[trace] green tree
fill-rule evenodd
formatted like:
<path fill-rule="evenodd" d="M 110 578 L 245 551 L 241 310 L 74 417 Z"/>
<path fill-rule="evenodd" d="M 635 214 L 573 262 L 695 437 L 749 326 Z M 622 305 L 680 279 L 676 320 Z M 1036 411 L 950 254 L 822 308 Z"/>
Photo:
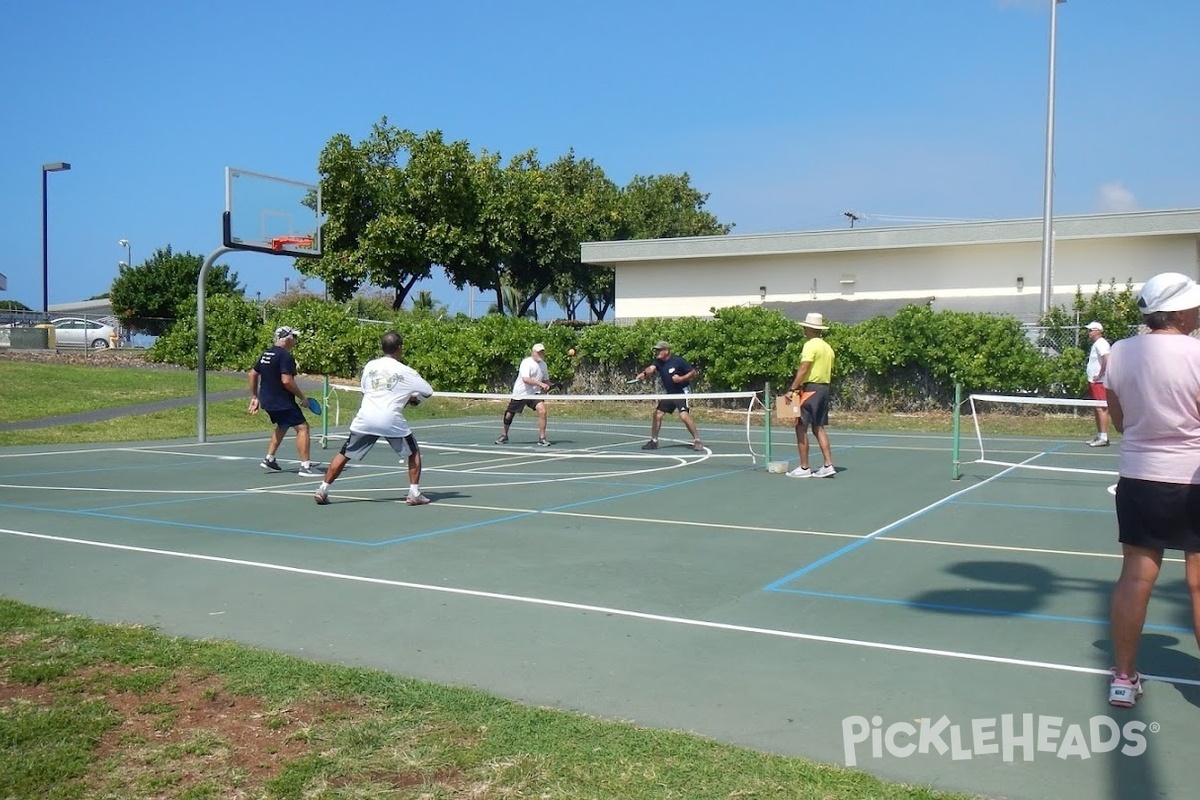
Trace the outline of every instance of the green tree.
<path fill-rule="evenodd" d="M 673 238 L 691 236 L 724 235 L 729 234 L 735 225 L 722 223 L 712 214 L 702 209 L 709 196 L 692 187 L 688 173 L 680 175 L 635 176 L 621 192 L 621 229 L 618 239 Z"/>
<path fill-rule="evenodd" d="M 577 159 L 572 151 L 552 164 L 549 169 L 559 193 L 562 243 L 557 261 L 553 263 L 553 278 L 549 289 L 564 309 L 569 319 L 575 319 L 577 305 L 586 301 L 597 319 L 601 319 L 612 303 L 615 286 L 612 270 L 583 264 L 580 260 L 580 244 L 584 241 L 602 241 L 612 239 L 620 229 L 620 190 L 591 159 Z"/>
<path fill-rule="evenodd" d="M 189 252 L 176 254 L 169 245 L 155 251 L 151 257 L 138 266 L 122 265 L 110 288 L 110 301 L 115 314 L 124 327 L 156 335 L 164 333 L 178 316 L 181 305 L 195 306 L 197 284 L 204 259 Z M 229 295 L 242 296 L 243 288 L 238 285 L 238 276 L 223 265 L 214 265 L 208 272 L 206 280 L 206 296 Z"/>
<path fill-rule="evenodd" d="M 327 217 L 323 230 L 324 257 L 297 264 L 303 273 L 322 277 L 335 300 L 347 301 L 362 284 L 367 283 L 394 291 L 392 308 L 398 310 L 415 284 L 430 275 L 435 266 L 467 262 L 474 259 L 479 248 L 479 201 L 473 181 L 475 158 L 465 141 L 446 143 L 438 130 L 420 135 L 388 125 L 385 117 L 358 146 L 343 134 L 336 135 L 322 151 L 317 169 L 321 173 L 323 209 Z"/>
<path fill-rule="evenodd" d="M 0 310 L 11 311 L 31 311 L 31 309 L 19 301 L 11 300 L 0 300 Z"/>
<path fill-rule="evenodd" d="M 688 173 L 677 175 L 636 176 L 618 193 L 614 215 L 603 213 L 592 216 L 593 226 L 584 230 L 582 241 L 595 241 L 684 237 L 689 236 L 727 235 L 735 226 L 731 223 L 723 223 L 703 208 L 709 196 L 692 187 Z M 573 286 L 583 293 L 596 320 L 602 320 L 615 301 L 615 272 L 609 267 L 582 266 L 573 279 Z"/>

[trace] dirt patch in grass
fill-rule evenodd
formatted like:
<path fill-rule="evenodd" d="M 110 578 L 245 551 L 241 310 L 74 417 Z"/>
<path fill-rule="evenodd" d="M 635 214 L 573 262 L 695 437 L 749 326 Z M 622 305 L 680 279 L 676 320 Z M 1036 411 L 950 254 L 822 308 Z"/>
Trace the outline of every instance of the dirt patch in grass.
<path fill-rule="evenodd" d="M 123 678 L 137 675 L 137 667 L 106 665 L 79 671 L 48 682 L 29 685 L 0 679 L 0 708 L 21 702 L 47 708 L 67 695 L 105 702 L 121 721 L 103 735 L 95 750 L 95 760 L 86 780 L 89 789 L 105 796 L 144 797 L 176 797 L 203 786 L 211 796 L 232 797 L 258 794 L 266 782 L 277 776 L 288 762 L 311 752 L 308 731 L 321 721 L 359 717 L 370 712 L 352 703 L 328 700 L 306 701 L 284 708 L 268 709 L 259 698 L 228 693 L 221 677 L 182 670 L 171 674 L 151 688 L 140 691 L 117 690 Z"/>

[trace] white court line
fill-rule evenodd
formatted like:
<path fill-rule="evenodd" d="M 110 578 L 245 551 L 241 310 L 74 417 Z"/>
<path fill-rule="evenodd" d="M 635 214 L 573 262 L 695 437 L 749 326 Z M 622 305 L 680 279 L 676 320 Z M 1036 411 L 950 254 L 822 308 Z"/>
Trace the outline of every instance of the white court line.
<path fill-rule="evenodd" d="M 958 660 L 1090 675 L 1110 675 L 1109 670 L 1083 666 L 1022 659 L 961 651 L 946 650 L 797 632 L 659 614 L 558 600 L 469 589 L 433 585 L 318 570 L 261 562 L 64 537 L 0 528 L 0 532 L 19 537 L 145 554 L 171 557 L 328 579 L 538 606 L 706 629 L 748 634 Z M 1200 686 L 1200 681 L 1181 677 L 1143 675 L 1147 679 L 1178 685 Z"/>
<path fill-rule="evenodd" d="M 1014 552 L 1116 559 L 1124 558 L 1121 553 L 1101 553 L 1086 551 L 1060 550 L 1055 549 L 985 544 L 980 543 L 955 542 L 940 540 L 930 540 L 899 537 L 886 537 L 876 539 L 880 542 L 888 542 L 917 544 Z M 1184 559 L 1163 557 L 1164 562 L 1184 563 Z"/>

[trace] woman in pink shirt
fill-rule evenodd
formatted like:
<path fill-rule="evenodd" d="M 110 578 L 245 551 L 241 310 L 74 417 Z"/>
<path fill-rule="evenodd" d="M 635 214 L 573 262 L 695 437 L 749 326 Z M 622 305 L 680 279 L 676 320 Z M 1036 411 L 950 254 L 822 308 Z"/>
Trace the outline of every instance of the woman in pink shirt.
<path fill-rule="evenodd" d="M 1151 594 L 1166 549 L 1184 551 L 1187 582 L 1191 594 L 1194 630 L 1200 643 L 1200 341 L 1188 335 L 1200 327 L 1200 285 L 1180 273 L 1163 273 L 1150 278 L 1140 290 L 1138 304 L 1149 332 L 1113 343 L 1105 375 L 1107 403 L 1114 428 L 1123 435 L 1118 463 L 1119 479 L 1116 490 L 1116 510 L 1124 564 L 1111 601 L 1111 626 L 1115 661 L 1108 701 L 1113 706 L 1132 707 L 1143 692 L 1142 679 L 1134 664 Z"/>

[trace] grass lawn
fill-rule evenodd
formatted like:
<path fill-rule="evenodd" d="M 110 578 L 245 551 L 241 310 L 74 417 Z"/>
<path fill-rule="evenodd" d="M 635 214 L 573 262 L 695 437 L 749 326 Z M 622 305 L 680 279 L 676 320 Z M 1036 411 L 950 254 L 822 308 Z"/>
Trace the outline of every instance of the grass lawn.
<path fill-rule="evenodd" d="M 379 672 L 311 662 L 229 643 L 171 638 L 141 627 L 110 626 L 0 599 L 0 798 L 332 798 L 617 799 L 786 798 L 866 800 L 957 797 L 923 788 L 883 783 L 861 772 L 719 744 L 687 733 L 645 729 L 566 712 L 525 706 L 467 689 L 437 685 Z M 11 421 L 194 395 L 194 375 L 148 370 L 4 363 L 0 420 Z M 190 407 L 105 422 L 0 434 L 0 445 L 124 441 L 193 436 L 196 410 Z M 949 432 L 950 414 L 837 416 L 831 428 Z M 266 420 L 246 414 L 245 399 L 209 404 L 208 433 L 267 432 Z M 1049 417 L 1002 420 L 1014 432 L 1075 435 L 1080 420 Z M 414 409 L 413 419 L 495 412 L 493 408 L 442 400 Z M 212 377 L 210 391 L 244 386 L 240 379 Z M 630 417 L 650 418 L 645 404 L 630 404 Z"/>
<path fill-rule="evenodd" d="M 962 797 L 923 788 L 884 783 L 863 773 L 724 745 L 686 733 L 646 729 L 561 711 L 529 707 L 464 688 L 442 686 L 374 671 L 315 663 L 230 643 L 172 638 L 141 627 L 104 625 L 0 599 L 0 798 L 83 798 L 470 798 L 478 800 L 611 798 L 615 800 L 716 799 L 876 800 Z"/>

